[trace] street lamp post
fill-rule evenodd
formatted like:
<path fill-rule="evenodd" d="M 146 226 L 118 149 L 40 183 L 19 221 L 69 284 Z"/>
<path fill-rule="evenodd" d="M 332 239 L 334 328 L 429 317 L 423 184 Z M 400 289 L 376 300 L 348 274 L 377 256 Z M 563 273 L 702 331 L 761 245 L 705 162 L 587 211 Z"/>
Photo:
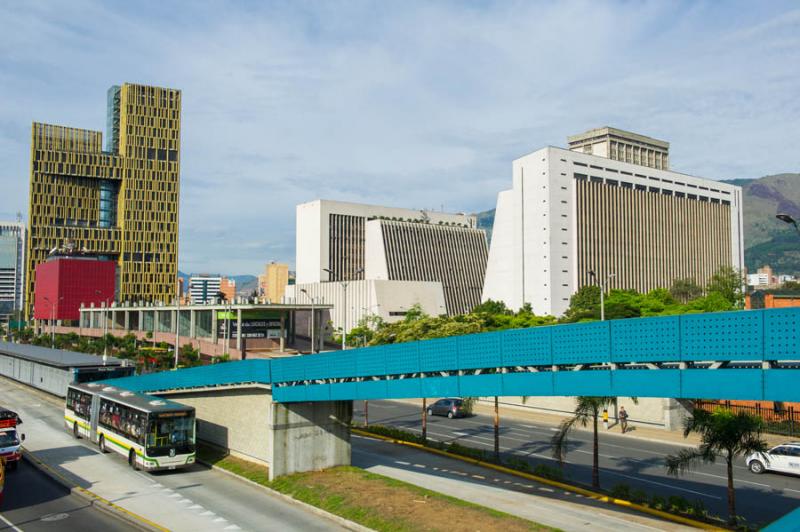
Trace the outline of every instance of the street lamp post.
<path fill-rule="evenodd" d="M 108 333 L 108 329 L 107 325 L 108 321 L 108 317 L 109 297 L 106 297 L 104 301 L 103 299 L 104 305 L 102 314 L 103 318 L 103 344 L 104 348 L 103 353 L 103 365 L 106 365 L 107 359 Z M 101 291 L 96 289 L 94 294 L 102 295 Z"/>
<path fill-rule="evenodd" d="M 310 299 L 311 303 L 311 331 L 310 335 L 311 343 L 311 348 L 310 350 L 312 354 L 316 352 L 315 337 L 315 303 L 314 298 L 310 296 L 306 289 L 299 290 L 306 295 Z"/>
<path fill-rule="evenodd" d="M 796 220 L 791 216 L 787 214 L 776 214 L 776 218 L 793 226 L 800 236 L 800 229 Z"/>
<path fill-rule="evenodd" d="M 604 293 L 606 289 L 607 284 L 610 279 L 615 277 L 614 273 L 608 275 L 604 280 L 599 277 L 594 271 L 589 271 L 588 273 L 598 284 L 601 290 L 600 295 L 600 301 L 601 321 L 605 321 L 604 302 Z"/>
<path fill-rule="evenodd" d="M 340 282 L 342 286 L 343 290 L 343 311 L 342 341 L 342 350 L 346 350 L 347 322 L 347 288 L 349 283 L 342 278 L 343 276 L 340 275 Z M 360 268 L 360 269 L 353 273 L 354 276 L 364 272 L 364 268 Z M 328 272 L 331 276 L 335 275 L 335 272 L 329 269 L 324 269 L 322 270 Z"/>

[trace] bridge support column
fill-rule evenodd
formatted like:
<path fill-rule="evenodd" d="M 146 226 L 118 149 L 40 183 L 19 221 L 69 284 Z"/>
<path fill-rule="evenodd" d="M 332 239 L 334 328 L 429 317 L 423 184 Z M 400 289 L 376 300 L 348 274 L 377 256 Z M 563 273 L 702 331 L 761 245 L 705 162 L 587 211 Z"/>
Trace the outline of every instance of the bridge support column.
<path fill-rule="evenodd" d="M 284 475 L 298 472 L 320 470 L 351 463 L 350 423 L 353 411 L 353 401 L 328 401 L 312 403 L 272 403 L 270 415 L 272 441 L 269 474 L 271 479 Z"/>

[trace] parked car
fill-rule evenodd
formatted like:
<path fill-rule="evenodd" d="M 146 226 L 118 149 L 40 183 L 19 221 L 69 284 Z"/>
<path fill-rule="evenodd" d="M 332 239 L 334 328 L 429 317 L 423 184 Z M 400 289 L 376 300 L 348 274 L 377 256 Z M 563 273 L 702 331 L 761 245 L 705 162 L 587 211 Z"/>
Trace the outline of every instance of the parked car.
<path fill-rule="evenodd" d="M 463 400 L 456 398 L 445 398 L 437 401 L 428 407 L 427 412 L 428 416 L 436 415 L 445 416 L 451 419 L 455 417 L 463 417 L 467 415 L 463 407 Z"/>
<path fill-rule="evenodd" d="M 777 446 L 765 452 L 758 452 L 748 455 L 745 460 L 750 471 L 757 474 L 761 474 L 765 471 L 773 471 L 800 475 L 800 442 L 789 442 Z"/>

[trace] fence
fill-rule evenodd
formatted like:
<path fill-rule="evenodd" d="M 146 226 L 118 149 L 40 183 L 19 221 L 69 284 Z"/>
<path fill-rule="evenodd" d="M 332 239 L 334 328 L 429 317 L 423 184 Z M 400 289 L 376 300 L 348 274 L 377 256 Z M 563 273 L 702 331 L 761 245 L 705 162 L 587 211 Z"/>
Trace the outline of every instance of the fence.
<path fill-rule="evenodd" d="M 704 410 L 710 411 L 719 406 L 729 409 L 734 412 L 745 412 L 760 417 L 764 422 L 764 431 L 768 433 L 783 435 L 792 437 L 798 434 L 798 429 L 800 429 L 797 424 L 800 419 L 800 412 L 796 411 L 793 405 L 786 407 L 780 402 L 773 402 L 771 407 L 766 407 L 759 403 L 752 405 L 745 405 L 733 403 L 730 401 L 719 401 L 699 400 L 695 402 L 695 406 Z"/>

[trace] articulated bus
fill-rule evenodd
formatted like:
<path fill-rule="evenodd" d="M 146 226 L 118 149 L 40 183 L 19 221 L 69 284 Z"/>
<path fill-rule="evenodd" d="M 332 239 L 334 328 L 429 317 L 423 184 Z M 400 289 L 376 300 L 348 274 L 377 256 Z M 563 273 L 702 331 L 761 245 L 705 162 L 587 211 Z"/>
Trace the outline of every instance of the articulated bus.
<path fill-rule="evenodd" d="M 171 401 L 92 382 L 68 385 L 65 412 L 65 427 L 76 438 L 85 437 L 98 444 L 102 452 L 115 451 L 125 456 L 133 469 L 151 471 L 180 468 L 195 463 L 195 412 L 194 408 Z"/>

